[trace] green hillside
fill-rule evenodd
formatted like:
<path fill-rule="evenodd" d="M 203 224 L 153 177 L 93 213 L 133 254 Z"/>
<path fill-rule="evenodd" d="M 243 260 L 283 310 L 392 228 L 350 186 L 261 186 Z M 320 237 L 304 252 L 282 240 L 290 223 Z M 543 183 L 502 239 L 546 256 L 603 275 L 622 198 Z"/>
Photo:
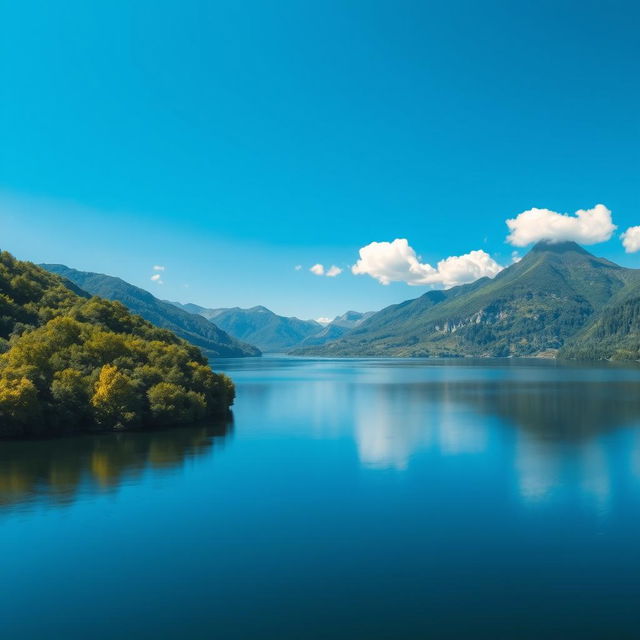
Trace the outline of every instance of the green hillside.
<path fill-rule="evenodd" d="M 234 398 L 233 383 L 225 376 L 212 372 L 200 350 L 166 330 L 158 328 L 127 310 L 122 304 L 82 294 L 65 280 L 31 263 L 18 261 L 6 251 L 0 254 L 0 415 L 0 436 L 46 435 L 79 430 L 140 428 L 187 423 L 227 412 Z"/>
<path fill-rule="evenodd" d="M 560 351 L 559 356 L 568 359 L 593 360 L 640 360 L 640 291 L 636 291 L 631 298 L 607 307 L 599 314 L 581 331 L 571 339 L 567 343 Z"/>
<path fill-rule="evenodd" d="M 554 353 L 586 326 L 613 300 L 620 299 L 640 285 L 640 270 L 625 269 L 603 258 L 597 258 L 574 243 L 547 244 L 539 243 L 522 260 L 501 272 L 493 279 L 486 278 L 445 291 L 431 291 L 418 298 L 382 310 L 344 337 L 323 346 L 297 350 L 297 354 L 332 356 L 529 356 Z"/>
<path fill-rule="evenodd" d="M 260 356 L 260 350 L 233 337 L 205 318 L 178 308 L 173 304 L 160 300 L 147 291 L 132 285 L 119 278 L 97 273 L 79 271 L 62 265 L 50 264 L 42 264 L 43 268 L 66 278 L 88 293 L 122 303 L 131 311 L 139 315 L 156 326 L 172 331 L 182 338 L 204 350 L 208 357 L 235 357 Z"/>

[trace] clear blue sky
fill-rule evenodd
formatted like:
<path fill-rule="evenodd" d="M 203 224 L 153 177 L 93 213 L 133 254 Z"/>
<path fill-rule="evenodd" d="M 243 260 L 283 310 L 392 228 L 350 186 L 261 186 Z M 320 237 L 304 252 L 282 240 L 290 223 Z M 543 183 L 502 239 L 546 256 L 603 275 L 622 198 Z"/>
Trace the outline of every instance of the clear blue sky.
<path fill-rule="evenodd" d="M 260 2 L 66 1 L 0 0 L 0 245 L 22 258 L 118 275 L 163 297 L 213 306 L 264 304 L 277 312 L 304 317 L 331 316 L 350 308 L 365 311 L 418 295 L 427 289 L 396 282 L 385 287 L 371 277 L 349 273 L 361 246 L 405 237 L 426 263 L 481 248 L 505 264 L 513 248 L 505 244 L 506 219 L 534 206 L 567 213 L 605 203 L 620 230 L 640 223 L 640 83 L 638 77 L 640 4 L 633 2 L 418 2 L 388 1 Z M 624 254 L 617 234 L 592 251 L 631 266 L 640 266 L 640 254 Z M 345 269 L 337 278 L 317 277 L 307 270 L 316 262 Z M 150 280 L 153 265 L 165 266 L 161 285 Z"/>

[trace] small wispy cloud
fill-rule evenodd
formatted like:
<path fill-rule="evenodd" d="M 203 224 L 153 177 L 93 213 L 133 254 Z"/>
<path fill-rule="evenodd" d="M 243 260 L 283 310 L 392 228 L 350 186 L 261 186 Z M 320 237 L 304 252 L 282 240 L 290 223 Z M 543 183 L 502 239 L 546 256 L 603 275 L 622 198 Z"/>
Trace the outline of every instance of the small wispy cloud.
<path fill-rule="evenodd" d="M 165 283 L 161 280 L 161 276 L 158 272 L 157 274 L 152 275 L 150 279 L 157 284 L 161 285 Z"/>
<path fill-rule="evenodd" d="M 323 264 L 317 263 L 308 270 L 315 275 L 320 276 L 324 276 L 333 278 L 341 274 L 343 270 L 336 265 L 332 265 L 326 269 Z"/>
<path fill-rule="evenodd" d="M 302 265 L 298 264 L 299 265 L 295 265 L 294 270 L 296 271 L 300 271 L 302 269 Z"/>
<path fill-rule="evenodd" d="M 316 319 L 317 322 L 324 325 L 329 324 L 332 320 L 331 318 L 325 317 L 320 317 Z"/>
<path fill-rule="evenodd" d="M 153 270 L 162 272 L 165 271 L 165 266 L 159 265 L 154 265 L 153 268 Z"/>

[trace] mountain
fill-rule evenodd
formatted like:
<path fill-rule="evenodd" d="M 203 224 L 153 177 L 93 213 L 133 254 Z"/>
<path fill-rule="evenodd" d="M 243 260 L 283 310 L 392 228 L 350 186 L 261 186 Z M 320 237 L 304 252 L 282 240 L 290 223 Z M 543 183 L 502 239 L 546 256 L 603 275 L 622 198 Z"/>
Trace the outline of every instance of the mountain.
<path fill-rule="evenodd" d="M 492 279 L 483 278 L 473 283 L 441 291 L 431 291 L 418 298 L 385 308 L 342 337 L 323 346 L 298 349 L 294 353 L 302 355 L 345 356 L 525 356 L 554 354 L 574 337 L 608 313 L 618 304 L 632 299 L 636 293 L 640 296 L 640 270 L 623 268 L 605 259 L 596 257 L 573 242 L 552 244 L 540 242 L 521 260 L 505 269 Z"/>
<path fill-rule="evenodd" d="M 374 312 L 367 312 L 363 313 L 355 311 L 348 311 L 343 314 L 335 317 L 328 326 L 337 326 L 352 329 L 360 325 L 376 313 Z"/>
<path fill-rule="evenodd" d="M 208 309 L 192 303 L 183 304 L 175 302 L 170 303 L 190 313 L 195 313 L 213 321 L 230 334 L 239 339 L 247 341 L 258 346 L 262 351 L 274 353 L 287 351 L 300 346 L 320 345 L 343 336 L 369 318 L 374 312 L 361 313 L 354 311 L 349 311 L 335 318 L 329 324 L 322 324 L 314 320 L 303 320 L 293 317 L 280 316 L 263 306 L 256 306 L 248 309 L 232 308 Z"/>
<path fill-rule="evenodd" d="M 355 328 L 359 326 L 375 313 L 373 312 L 362 313 L 354 311 L 349 311 L 337 317 L 318 331 L 304 339 L 297 347 L 316 346 L 323 345 L 330 341 L 335 340 L 345 335 Z"/>
<path fill-rule="evenodd" d="M 130 310 L 157 326 L 172 331 L 192 344 L 199 347 L 210 357 L 236 357 L 259 356 L 261 352 L 256 347 L 239 341 L 211 322 L 200 316 L 191 314 L 157 298 L 147 291 L 132 285 L 119 278 L 97 273 L 79 271 L 59 264 L 42 264 L 42 268 L 65 278 L 90 294 L 120 302 Z"/>
<path fill-rule="evenodd" d="M 227 413 L 234 398 L 234 385 L 226 376 L 213 373 L 201 351 L 165 329 L 158 328 L 126 309 L 123 304 L 81 294 L 74 285 L 68 287 L 68 281 L 31 263 L 18 261 L 7 252 L 0 252 L 0 437 L 53 435 L 58 433 L 98 429 L 125 429 L 177 425 Z"/>
<path fill-rule="evenodd" d="M 247 309 L 235 308 L 209 309 L 193 304 L 168 303 L 178 306 L 184 311 L 212 320 L 219 326 L 237 339 L 244 340 L 256 345 L 264 352 L 281 352 L 286 351 L 298 345 L 309 336 L 320 332 L 323 328 L 321 324 L 312 320 L 305 321 L 297 318 L 280 316 L 262 306 L 257 306 Z"/>

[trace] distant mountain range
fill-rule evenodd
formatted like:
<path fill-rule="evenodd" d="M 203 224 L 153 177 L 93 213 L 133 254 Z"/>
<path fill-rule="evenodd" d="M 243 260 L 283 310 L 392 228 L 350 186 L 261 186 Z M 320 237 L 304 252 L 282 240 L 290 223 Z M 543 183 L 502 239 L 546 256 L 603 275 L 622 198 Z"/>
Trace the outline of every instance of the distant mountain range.
<path fill-rule="evenodd" d="M 555 244 L 539 243 L 521 260 L 502 271 L 493 279 L 483 278 L 473 283 L 441 291 L 431 291 L 418 298 L 388 307 L 376 313 L 343 335 L 322 345 L 304 346 L 292 352 L 299 355 L 344 356 L 562 356 L 572 358 L 589 358 L 640 359 L 640 270 L 625 268 L 591 254 L 573 242 Z"/>
<path fill-rule="evenodd" d="M 199 315 L 195 315 L 157 298 L 147 291 L 132 285 L 119 278 L 97 273 L 79 271 L 60 264 L 44 264 L 40 266 L 50 272 L 58 274 L 89 294 L 120 302 L 126 306 L 129 310 L 155 325 L 172 331 L 192 344 L 199 347 L 210 357 L 235 357 L 260 356 L 260 350 L 251 344 L 247 344 L 230 335 L 210 321 Z"/>
<path fill-rule="evenodd" d="M 220 357 L 253 356 L 265 352 L 288 352 L 296 355 L 338 357 L 346 356 L 441 357 L 515 357 L 538 356 L 584 359 L 640 360 L 640 270 L 624 268 L 606 259 L 596 257 L 573 242 L 551 244 L 539 242 L 521 260 L 505 269 L 496 276 L 446 290 L 430 291 L 419 297 L 375 312 L 363 313 L 349 311 L 327 324 L 278 315 L 263 306 L 248 308 L 206 308 L 199 305 L 162 301 L 145 291 L 114 277 L 79 271 L 60 265 L 41 265 L 46 269 L 62 276 L 83 291 L 123 303 L 131 310 L 157 326 L 169 329 L 211 355 Z"/>
<path fill-rule="evenodd" d="M 193 314 L 197 314 L 215 323 L 224 330 L 235 337 L 255 345 L 264 352 L 285 352 L 299 346 L 320 345 L 344 335 L 372 315 L 372 312 L 362 313 L 351 311 L 335 318 L 331 323 L 324 325 L 314 320 L 303 320 L 293 317 L 279 316 L 262 305 L 244 309 L 238 307 L 211 309 L 192 304 L 183 304 L 172 302 L 176 307 Z"/>

